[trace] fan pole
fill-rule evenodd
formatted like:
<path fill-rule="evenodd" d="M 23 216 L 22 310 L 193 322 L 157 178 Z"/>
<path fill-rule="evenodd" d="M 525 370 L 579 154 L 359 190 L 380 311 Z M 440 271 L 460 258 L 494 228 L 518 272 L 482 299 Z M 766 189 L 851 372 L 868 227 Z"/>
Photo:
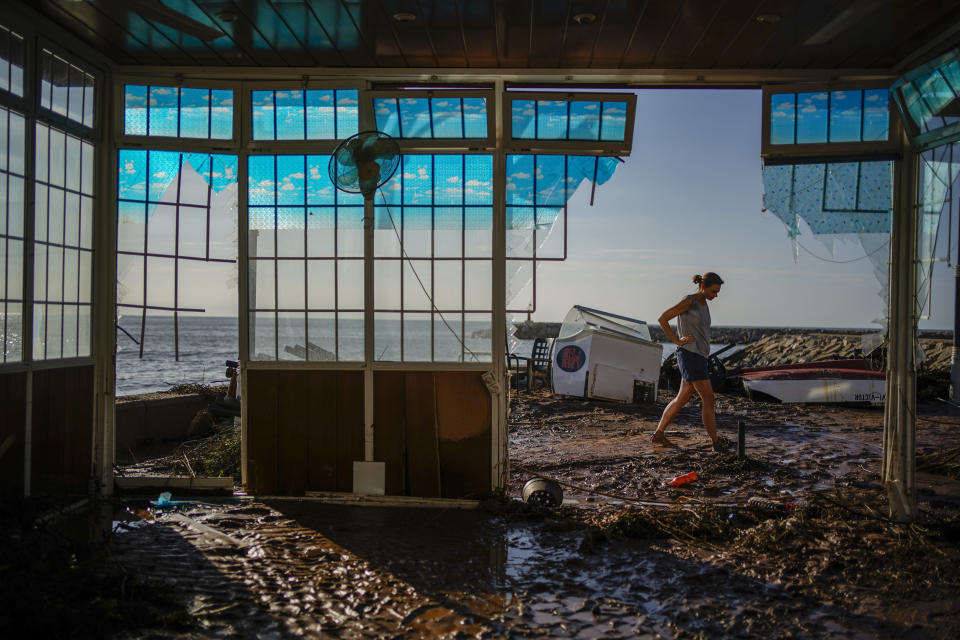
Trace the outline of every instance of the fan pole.
<path fill-rule="evenodd" d="M 374 209 L 372 196 L 365 196 L 364 201 L 364 337 L 364 462 L 370 462 L 374 461 L 374 435 L 373 431 L 374 409 L 374 381 L 373 366 L 375 354 L 374 349 L 374 268 L 372 256 L 374 255 Z"/>

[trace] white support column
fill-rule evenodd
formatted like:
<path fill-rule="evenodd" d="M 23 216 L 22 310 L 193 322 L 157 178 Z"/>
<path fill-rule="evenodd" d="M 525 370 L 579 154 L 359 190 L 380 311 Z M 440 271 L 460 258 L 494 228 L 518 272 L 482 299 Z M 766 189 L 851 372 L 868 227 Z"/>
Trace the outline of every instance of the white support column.
<path fill-rule="evenodd" d="M 374 345 L 374 238 L 374 205 L 373 196 L 364 198 L 364 216 L 363 220 L 364 238 L 364 381 L 363 389 L 364 397 L 364 462 L 374 462 L 374 372 L 373 368 L 375 356 Z M 358 92 L 358 126 L 360 132 L 376 129 L 375 120 L 368 95 L 369 83 Z"/>
<path fill-rule="evenodd" d="M 506 289 L 505 276 L 506 272 L 505 205 L 505 172 L 506 168 L 504 146 L 503 106 L 505 85 L 501 78 L 495 81 L 494 101 L 496 149 L 493 160 L 493 213 L 492 290 L 492 364 L 495 383 L 491 395 L 492 408 L 491 441 L 492 450 L 491 489 L 495 491 L 506 487 L 508 474 L 507 421 L 509 409 L 507 401 L 509 387 L 506 378 L 505 350 L 506 332 Z"/>
<path fill-rule="evenodd" d="M 250 337 L 255 329 L 249 312 L 251 299 L 256 300 L 255 281 L 249 278 L 249 253 L 256 250 L 256 239 L 251 244 L 248 210 L 248 159 L 247 142 L 252 138 L 249 134 L 249 119 L 244 115 L 250 113 L 250 93 L 244 84 L 238 84 L 235 88 L 234 103 L 239 107 L 234 111 L 235 125 L 235 134 L 240 145 L 237 156 L 237 231 L 238 235 L 237 254 L 238 282 L 238 341 L 240 369 L 241 433 L 241 485 L 245 490 L 248 477 L 248 405 L 247 364 L 250 359 Z"/>
<path fill-rule="evenodd" d="M 888 327 L 887 390 L 884 419 L 882 480 L 887 488 L 891 517 L 899 521 L 912 521 L 917 515 L 915 476 L 916 358 L 916 313 L 917 157 L 908 140 L 899 119 L 895 119 L 895 133 L 901 140 L 902 158 L 895 163 L 893 226 L 891 232 L 891 254 Z"/>

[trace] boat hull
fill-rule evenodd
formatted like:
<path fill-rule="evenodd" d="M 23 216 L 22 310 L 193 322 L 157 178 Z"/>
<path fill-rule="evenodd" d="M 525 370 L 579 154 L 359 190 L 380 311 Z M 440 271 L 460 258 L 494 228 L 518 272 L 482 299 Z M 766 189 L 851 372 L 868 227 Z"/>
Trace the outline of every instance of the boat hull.
<path fill-rule="evenodd" d="M 886 384 L 885 378 L 876 376 L 862 377 L 808 377 L 799 379 L 787 377 L 752 377 L 745 375 L 742 382 L 752 398 L 760 394 L 771 397 L 784 403 L 866 403 L 874 405 L 883 405 L 885 398 Z"/>

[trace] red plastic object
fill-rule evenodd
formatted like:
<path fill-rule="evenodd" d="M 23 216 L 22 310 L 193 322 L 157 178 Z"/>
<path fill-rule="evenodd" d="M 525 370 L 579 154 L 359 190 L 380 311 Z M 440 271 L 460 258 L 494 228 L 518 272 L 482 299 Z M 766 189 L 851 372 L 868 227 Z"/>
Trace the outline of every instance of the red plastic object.
<path fill-rule="evenodd" d="M 684 474 L 680 475 L 674 478 L 667 483 L 670 486 L 680 486 L 697 480 L 699 475 L 694 471 Z"/>

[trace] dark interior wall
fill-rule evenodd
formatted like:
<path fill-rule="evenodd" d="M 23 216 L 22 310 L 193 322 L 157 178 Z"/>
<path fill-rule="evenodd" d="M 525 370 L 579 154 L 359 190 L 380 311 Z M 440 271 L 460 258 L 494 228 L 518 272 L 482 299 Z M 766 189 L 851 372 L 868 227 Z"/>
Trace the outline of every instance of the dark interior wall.
<path fill-rule="evenodd" d="M 84 495 L 88 493 L 91 469 L 94 410 L 94 365 L 34 370 L 32 388 L 31 457 L 31 495 L 58 494 L 73 494 Z"/>
<path fill-rule="evenodd" d="M 491 460 L 491 398 L 478 372 L 376 372 L 374 379 L 374 460 L 386 462 L 386 494 L 454 498 L 477 497 L 490 494 Z M 309 490 L 352 492 L 353 462 L 364 458 L 363 373 L 359 371 L 301 371 L 247 370 L 247 491 L 263 494 L 300 495 Z"/>
<path fill-rule="evenodd" d="M 491 408 L 490 395 L 482 381 L 480 372 L 379 372 L 375 374 L 374 441 L 374 459 L 386 463 L 386 494 L 391 495 L 408 495 L 424 497 L 469 498 L 490 494 L 492 457 L 491 446 Z"/>
<path fill-rule="evenodd" d="M 24 464 L 26 371 L 0 375 L 0 448 L 7 449 L 0 459 L 0 497 L 18 497 L 24 494 Z M 2 446 L 12 437 L 7 446 Z"/>
<path fill-rule="evenodd" d="M 359 371 L 303 371 L 247 370 L 247 477 L 245 481 L 248 492 L 264 494 L 301 495 L 307 490 L 352 492 L 352 461 L 363 459 L 363 373 Z"/>

